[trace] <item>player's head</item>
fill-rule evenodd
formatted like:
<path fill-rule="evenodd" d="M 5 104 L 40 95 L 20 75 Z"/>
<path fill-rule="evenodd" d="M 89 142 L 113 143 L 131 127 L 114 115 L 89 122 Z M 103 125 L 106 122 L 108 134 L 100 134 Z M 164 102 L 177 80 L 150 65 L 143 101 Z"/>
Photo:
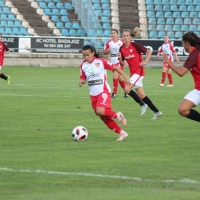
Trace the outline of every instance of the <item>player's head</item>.
<path fill-rule="evenodd" d="M 167 35 L 165 35 L 164 38 L 164 42 L 166 43 L 170 42 L 169 36 Z"/>
<path fill-rule="evenodd" d="M 87 60 L 89 62 L 93 62 L 91 61 L 95 58 L 93 57 L 97 57 L 98 59 L 99 56 L 96 51 L 95 47 L 94 47 L 90 45 L 85 45 L 84 47 L 83 45 L 82 52 L 82 53 L 86 61 Z"/>
<path fill-rule="evenodd" d="M 113 39 L 117 39 L 118 37 L 118 30 L 114 29 L 111 30 L 111 35 Z"/>
<path fill-rule="evenodd" d="M 125 43 L 129 43 L 132 39 L 132 37 L 138 37 L 140 34 L 140 29 L 137 27 L 133 29 L 135 30 L 132 32 L 128 29 L 124 29 L 123 31 L 123 35 L 122 33 L 123 36 L 123 39 Z"/>
<path fill-rule="evenodd" d="M 189 32 L 185 33 L 182 37 L 182 42 L 183 46 L 187 53 L 189 51 L 190 47 L 198 47 L 196 48 L 200 49 L 200 38 L 193 32 Z"/>

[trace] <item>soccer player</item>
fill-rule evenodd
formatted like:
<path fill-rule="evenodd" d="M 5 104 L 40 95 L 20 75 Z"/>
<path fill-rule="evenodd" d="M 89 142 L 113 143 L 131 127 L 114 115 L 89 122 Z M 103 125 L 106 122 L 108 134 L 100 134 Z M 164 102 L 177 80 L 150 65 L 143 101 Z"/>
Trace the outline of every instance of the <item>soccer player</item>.
<path fill-rule="evenodd" d="M 3 66 L 4 58 L 4 53 L 8 53 L 10 52 L 8 48 L 5 44 L 5 43 L 2 42 L 2 36 L 0 33 L 0 78 L 1 78 L 7 81 L 7 84 L 10 85 L 10 77 L 8 76 L 6 76 L 2 73 L 1 72 Z"/>
<path fill-rule="evenodd" d="M 164 38 L 164 44 L 159 48 L 157 56 L 158 56 L 162 53 L 164 53 L 169 56 L 168 57 L 171 62 L 173 62 L 173 53 L 174 53 L 176 60 L 177 63 L 181 63 L 180 62 L 177 55 L 176 50 L 175 50 L 173 45 L 171 43 L 168 36 L 166 35 Z M 163 63 L 162 76 L 161 83 L 158 85 L 162 87 L 164 86 L 165 78 L 166 80 L 166 75 L 168 75 L 169 85 L 166 86 L 169 87 L 173 87 L 174 85 L 173 83 L 171 70 L 169 65 L 165 62 Z"/>
<path fill-rule="evenodd" d="M 200 113 L 192 108 L 193 108 L 200 104 L 200 38 L 193 32 L 186 32 L 182 37 L 182 43 L 185 50 L 185 51 L 189 53 L 189 55 L 187 59 L 182 67 L 176 67 L 171 61 L 166 54 L 163 54 L 164 61 L 170 66 L 173 71 L 181 77 L 185 75 L 188 72 L 190 72 L 193 78 L 194 82 L 194 89 L 187 94 L 183 99 L 179 105 L 178 110 L 179 114 L 189 119 L 194 120 L 198 122 L 200 122 Z"/>
<path fill-rule="evenodd" d="M 120 49 L 118 55 L 120 62 L 120 63 L 123 67 L 125 59 L 127 63 L 128 63 L 130 72 L 130 79 L 131 85 L 127 86 L 125 89 L 126 93 L 134 99 L 141 107 L 141 115 L 143 115 L 146 111 L 148 106 L 154 113 L 154 115 L 152 119 L 156 119 L 162 115 L 161 111 L 159 111 L 149 98 L 148 98 L 144 92 L 143 87 L 142 79 L 144 78 L 145 72 L 144 67 L 148 62 L 150 58 L 152 52 L 138 43 L 134 42 L 132 42 L 132 37 L 137 37 L 140 33 L 139 28 L 135 28 L 133 34 L 129 29 L 125 29 L 123 32 L 123 36 L 124 44 Z M 145 61 L 144 59 L 143 61 L 142 54 L 147 54 Z M 136 91 L 136 92 L 132 90 L 133 87 Z"/>
<path fill-rule="evenodd" d="M 111 99 L 111 90 L 107 82 L 107 78 L 106 69 L 116 71 L 124 77 L 126 84 L 130 84 L 129 78 L 126 75 L 119 67 L 102 58 L 100 58 L 96 51 L 94 47 L 89 45 L 85 45 L 82 49 L 82 53 L 85 59 L 82 63 L 80 67 L 80 79 L 79 84 L 80 88 L 87 80 L 89 86 L 91 103 L 92 103 L 92 107 L 96 113 L 106 125 L 110 129 L 119 134 L 119 138 L 116 140 L 119 141 L 123 140 L 129 135 L 111 118 L 117 118 L 125 127 L 127 123 L 125 118 L 121 112 L 116 112 L 112 110 Z"/>
<path fill-rule="evenodd" d="M 123 41 L 118 38 L 118 31 L 116 29 L 112 29 L 111 33 L 112 37 L 113 38 L 106 43 L 103 51 L 104 53 L 109 52 L 110 54 L 110 62 L 115 65 L 119 65 L 120 69 L 124 70 L 124 66 L 121 66 L 119 63 L 118 57 L 117 54 L 119 52 L 119 48 L 123 45 Z M 116 71 L 114 71 L 113 74 L 113 89 L 112 98 L 116 98 L 117 97 L 118 83 L 119 82 L 123 90 L 124 90 L 126 85 L 124 81 L 123 76 L 121 75 Z M 129 96 L 125 93 L 124 92 L 124 97 L 128 97 Z"/>

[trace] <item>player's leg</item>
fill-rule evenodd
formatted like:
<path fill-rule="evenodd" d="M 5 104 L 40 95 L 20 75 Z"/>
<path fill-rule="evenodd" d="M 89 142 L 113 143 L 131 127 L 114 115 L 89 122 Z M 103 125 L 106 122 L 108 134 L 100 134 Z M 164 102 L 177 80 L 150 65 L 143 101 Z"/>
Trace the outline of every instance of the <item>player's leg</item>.
<path fill-rule="evenodd" d="M 1 72 L 3 64 L 3 61 L 0 61 L 0 78 L 1 78 L 7 81 L 7 84 L 10 85 L 10 76 L 7 76 L 5 75 Z"/>
<path fill-rule="evenodd" d="M 122 75 L 119 75 L 118 79 L 120 84 L 120 85 L 124 91 L 125 91 L 126 84 Z M 129 95 L 125 92 L 124 95 L 125 98 L 129 97 L 127 96 Z"/>
<path fill-rule="evenodd" d="M 161 83 L 158 85 L 162 87 L 164 86 L 164 83 L 165 81 L 168 68 L 165 66 L 168 65 L 168 64 L 164 62 L 164 65 L 162 69 L 162 74 Z"/>
<path fill-rule="evenodd" d="M 170 84 L 166 87 L 173 87 L 174 86 L 173 83 L 172 75 L 171 70 L 172 69 L 168 68 L 167 72 L 169 83 Z"/>
<path fill-rule="evenodd" d="M 195 107 L 200 104 L 200 100 L 199 95 L 200 97 L 200 91 L 196 90 L 193 90 L 187 94 L 182 101 L 179 106 L 178 109 L 179 114 L 183 116 L 188 118 L 189 119 L 199 122 L 200 122 L 200 113 L 197 111 L 191 108 Z"/>
<path fill-rule="evenodd" d="M 116 98 L 117 94 L 118 86 L 118 81 L 119 73 L 115 71 L 113 73 L 113 89 L 112 98 Z"/>

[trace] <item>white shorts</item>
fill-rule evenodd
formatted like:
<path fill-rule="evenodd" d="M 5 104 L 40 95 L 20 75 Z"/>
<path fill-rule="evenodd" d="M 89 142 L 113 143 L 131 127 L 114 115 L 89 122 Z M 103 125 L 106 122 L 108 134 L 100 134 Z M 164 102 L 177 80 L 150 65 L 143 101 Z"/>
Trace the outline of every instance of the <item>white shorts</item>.
<path fill-rule="evenodd" d="M 0 72 L 2 68 L 2 67 L 1 65 L 0 68 Z"/>
<path fill-rule="evenodd" d="M 200 90 L 197 90 L 195 89 L 191 91 L 183 98 L 186 99 L 194 103 L 196 106 L 200 104 Z"/>
<path fill-rule="evenodd" d="M 132 78 L 131 76 L 130 79 L 131 84 L 134 84 L 134 89 L 136 89 L 140 87 L 143 87 L 142 78 L 143 80 L 144 76 L 141 76 L 137 74 L 133 74 Z"/>

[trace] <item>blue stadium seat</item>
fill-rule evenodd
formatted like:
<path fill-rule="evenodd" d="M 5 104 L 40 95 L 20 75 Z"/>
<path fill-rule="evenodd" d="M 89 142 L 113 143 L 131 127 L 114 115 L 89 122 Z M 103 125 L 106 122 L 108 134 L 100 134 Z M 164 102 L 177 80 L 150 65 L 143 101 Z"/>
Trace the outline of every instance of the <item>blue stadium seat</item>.
<path fill-rule="evenodd" d="M 187 12 L 188 11 L 190 12 L 195 11 L 195 7 L 193 5 L 189 5 L 187 8 Z"/>
<path fill-rule="evenodd" d="M 198 18 L 200 18 L 200 11 L 198 14 Z"/>
<path fill-rule="evenodd" d="M 103 14 L 101 10 L 97 10 L 95 11 L 97 16 L 102 17 L 103 15 Z"/>
<path fill-rule="evenodd" d="M 177 5 L 171 5 L 171 11 L 178 11 L 178 9 Z"/>
<path fill-rule="evenodd" d="M 190 12 L 190 18 L 197 18 L 198 14 L 197 16 L 197 12 Z"/>
<path fill-rule="evenodd" d="M 88 37 L 93 37 L 97 36 L 96 30 L 92 29 L 88 30 L 88 35 L 87 33 Z"/>
<path fill-rule="evenodd" d="M 20 33 L 19 28 L 15 27 L 13 27 L 13 33 L 19 35 L 20 35 Z"/>
<path fill-rule="evenodd" d="M 169 4 L 169 0 L 162 0 L 162 4 L 164 5 L 165 4 Z"/>
<path fill-rule="evenodd" d="M 188 31 L 188 25 L 182 25 L 181 27 L 181 31 L 186 32 Z"/>
<path fill-rule="evenodd" d="M 198 31 L 200 31 L 200 25 L 198 25 L 197 30 Z"/>
<path fill-rule="evenodd" d="M 110 9 L 110 5 L 108 4 L 102 4 L 102 9 L 109 10 Z"/>
<path fill-rule="evenodd" d="M 103 10 L 103 16 L 107 16 L 110 17 L 111 15 L 110 10 Z"/>
<path fill-rule="evenodd" d="M 175 20 L 175 24 L 180 25 L 183 23 L 182 20 L 182 18 L 178 18 L 176 19 Z"/>
<path fill-rule="evenodd" d="M 64 36 L 69 36 L 69 32 L 68 29 L 61 29 L 61 34 Z"/>
<path fill-rule="evenodd" d="M 173 18 L 180 18 L 181 16 L 180 12 L 173 12 Z"/>
<path fill-rule="evenodd" d="M 99 0 L 92 0 L 92 3 L 99 3 Z"/>
<path fill-rule="evenodd" d="M 147 4 L 146 6 L 146 10 L 149 10 L 154 11 L 154 5 L 150 4 Z"/>
<path fill-rule="evenodd" d="M 185 5 L 185 0 L 178 0 L 177 4 L 180 5 Z"/>
<path fill-rule="evenodd" d="M 148 18 L 155 17 L 155 12 L 153 11 L 147 11 L 147 16 Z"/>
<path fill-rule="evenodd" d="M 193 31 L 193 32 L 197 31 L 197 26 L 195 25 L 190 25 L 189 27 L 189 31 Z"/>
<path fill-rule="evenodd" d="M 62 22 L 57 22 L 56 25 L 57 28 L 60 29 L 64 29 L 65 28 Z"/>
<path fill-rule="evenodd" d="M 80 29 L 78 30 L 77 31 L 77 35 L 83 37 L 85 36 L 84 30 Z"/>
<path fill-rule="evenodd" d="M 73 22 L 72 25 L 73 28 L 76 29 L 82 29 L 79 23 L 77 22 Z"/>
<path fill-rule="evenodd" d="M 103 23 L 103 28 L 106 29 L 111 29 L 110 23 Z"/>
<path fill-rule="evenodd" d="M 27 28 L 21 27 L 19 30 L 22 35 L 29 35 L 29 34 L 26 29 Z"/>
<path fill-rule="evenodd" d="M 7 33 L 4 28 L 0 27 L 0 33 L 3 34 Z"/>
<path fill-rule="evenodd" d="M 157 22 L 156 23 L 156 18 L 149 18 L 148 21 L 149 24 L 156 24 Z"/>
<path fill-rule="evenodd" d="M 196 31 L 197 32 L 193 32 L 199 37 L 200 36 L 200 32 Z"/>
<path fill-rule="evenodd" d="M 158 34 L 158 38 L 164 38 L 165 34 L 166 36 L 165 31 L 159 31 Z"/>
<path fill-rule="evenodd" d="M 68 16 L 61 16 L 61 21 L 64 22 L 69 22 L 69 20 Z"/>
<path fill-rule="evenodd" d="M 59 22 L 60 20 L 58 16 L 56 15 L 52 15 L 51 20 L 51 21 L 55 22 Z"/>
<path fill-rule="evenodd" d="M 96 23 L 100 21 L 99 20 L 96 16 L 92 16 L 92 22 Z"/>
<path fill-rule="evenodd" d="M 158 24 L 156 28 L 157 31 L 163 31 L 164 29 L 164 25 L 162 24 Z"/>
<path fill-rule="evenodd" d="M 104 4 L 109 4 L 111 2 L 108 0 L 101 0 L 101 3 Z"/>
<path fill-rule="evenodd" d="M 181 29 L 181 25 L 177 24 L 174 24 L 173 27 L 173 29 L 171 30 L 176 31 L 180 31 Z"/>
<path fill-rule="evenodd" d="M 67 10 L 65 9 L 60 9 L 60 15 L 67 16 L 68 14 Z"/>
<path fill-rule="evenodd" d="M 96 2 L 93 6 L 94 9 L 96 10 L 101 9 L 101 8 L 100 4 L 96 4 Z"/>
<path fill-rule="evenodd" d="M 173 31 L 168 31 L 167 34 L 171 40 L 173 40 L 175 36 Z"/>
<path fill-rule="evenodd" d="M 70 29 L 69 31 L 69 35 L 72 36 L 77 36 L 77 31 L 74 29 Z"/>
<path fill-rule="evenodd" d="M 4 13 L 1 7 L 0 9 L 0 14 L 3 14 Z"/>
<path fill-rule="evenodd" d="M 154 0 L 154 3 L 155 5 L 162 4 L 162 0 Z"/>
<path fill-rule="evenodd" d="M 97 47 L 98 49 L 102 49 L 103 48 L 103 44 L 99 41 L 97 41 Z"/>
<path fill-rule="evenodd" d="M 168 11 L 164 13 L 164 17 L 167 18 L 172 17 L 172 12 Z"/>
<path fill-rule="evenodd" d="M 158 24 L 165 24 L 165 19 L 163 18 L 158 18 L 157 23 Z"/>
<path fill-rule="evenodd" d="M 1 14 L 1 15 L 0 19 L 3 20 L 8 20 L 8 18 L 6 14 Z"/>
<path fill-rule="evenodd" d="M 148 29 L 148 30 L 153 31 L 151 30 L 156 30 L 156 25 L 154 24 L 149 24 Z"/>
<path fill-rule="evenodd" d="M 7 7 L 3 7 L 3 13 L 7 13 L 7 14 L 11 13 L 10 9 Z"/>
<path fill-rule="evenodd" d="M 104 16 L 104 17 L 101 18 L 101 21 L 105 23 L 108 23 L 109 22 L 109 18 Z"/>
<path fill-rule="evenodd" d="M 60 15 L 60 13 L 59 9 L 52 9 L 52 15 Z"/>
<path fill-rule="evenodd" d="M 17 20 L 14 14 L 9 14 L 7 15 L 8 19 L 9 20 L 13 20 L 13 21 Z"/>
<path fill-rule="evenodd" d="M 186 11 L 186 6 L 184 5 L 180 5 L 179 7 L 179 11 L 182 11 L 180 12 Z"/>
<path fill-rule="evenodd" d="M 1 26 L 4 27 L 10 27 L 7 22 L 8 21 L 0 21 L 1 22 Z"/>
<path fill-rule="evenodd" d="M 56 8 L 60 9 L 64 9 L 65 8 L 63 3 L 59 2 L 61 3 L 56 3 Z"/>
<path fill-rule="evenodd" d="M 193 5 L 198 6 L 200 6 L 200 1 L 198 0 L 194 0 L 193 3 Z"/>
<path fill-rule="evenodd" d="M 16 22 L 12 20 L 8 20 L 7 23 L 9 27 L 15 27 L 15 25 L 14 22 Z"/>
<path fill-rule="evenodd" d="M 159 5 L 155 5 L 155 11 L 162 11 L 163 10 L 162 5 L 158 4 Z"/>
<path fill-rule="evenodd" d="M 150 31 L 149 33 L 149 37 L 152 38 L 157 38 L 157 32 L 155 31 Z"/>
<path fill-rule="evenodd" d="M 165 29 L 163 30 L 168 31 L 172 31 L 173 29 L 172 25 L 171 24 L 169 25 L 168 23 L 166 26 L 165 24 Z"/>
<path fill-rule="evenodd" d="M 5 7 L 6 6 L 4 2 L 5 1 L 0 1 L 0 7 Z"/>
<path fill-rule="evenodd" d="M 166 24 L 174 24 L 174 19 L 172 18 L 167 18 L 166 20 Z"/>
<path fill-rule="evenodd" d="M 186 0 L 185 3 L 185 5 L 192 5 L 193 4 L 193 0 Z"/>
<path fill-rule="evenodd" d="M 146 5 L 150 4 L 154 4 L 154 1 L 152 0 L 146 0 Z"/>
<path fill-rule="evenodd" d="M 167 12 L 165 11 L 171 11 L 171 9 L 170 5 L 164 5 L 163 7 L 163 11 Z"/>
<path fill-rule="evenodd" d="M 102 25 L 99 23 L 95 23 L 94 26 L 95 29 L 102 29 Z M 110 24 L 108 23 L 103 23 L 106 24 Z"/>
<path fill-rule="evenodd" d="M 108 37 L 112 36 L 111 35 L 111 31 L 109 30 L 104 30 L 104 35 Z"/>
<path fill-rule="evenodd" d="M 52 10 L 48 8 L 44 9 L 45 16 L 46 15 L 52 15 Z"/>
<path fill-rule="evenodd" d="M 183 24 L 191 24 L 191 19 L 189 18 L 185 18 Z"/>
<path fill-rule="evenodd" d="M 97 36 L 99 37 L 103 37 L 104 35 L 104 33 L 102 29 L 101 30 L 97 30 Z"/>
<path fill-rule="evenodd" d="M 164 16 L 163 13 L 164 12 L 156 12 L 156 17 L 159 18 Z"/>
<path fill-rule="evenodd" d="M 188 12 L 182 12 L 181 14 L 181 18 L 188 18 L 189 16 Z"/>
<path fill-rule="evenodd" d="M 51 9 L 56 8 L 55 3 L 51 2 L 50 2 L 47 4 L 49 9 L 50 7 Z"/>
<path fill-rule="evenodd" d="M 177 31 L 176 33 L 175 31 L 175 38 L 178 39 L 182 39 L 182 35 L 183 35 L 181 31 Z"/>
<path fill-rule="evenodd" d="M 196 6 L 195 9 L 195 11 L 200 12 L 200 6 Z"/>
<path fill-rule="evenodd" d="M 16 35 L 14 34 L 19 35 L 17 33 L 13 33 L 13 28 L 9 27 L 6 27 L 5 30 L 7 34 L 12 35 Z"/>
<path fill-rule="evenodd" d="M 65 24 L 65 28 L 69 28 L 67 29 L 72 28 L 72 22 L 66 22 Z"/>
<path fill-rule="evenodd" d="M 60 0 L 45 0 L 51 2 L 52 1 L 56 3 L 58 3 L 62 1 Z"/>
<path fill-rule="evenodd" d="M 194 18 L 192 22 L 194 24 L 200 24 L 200 19 L 198 18 Z"/>
<path fill-rule="evenodd" d="M 169 4 L 172 5 L 172 4 L 177 5 L 177 0 L 170 0 Z"/>
<path fill-rule="evenodd" d="M 70 2 L 66 2 L 64 6 L 65 8 L 70 10 L 73 9 L 72 4 Z"/>
<path fill-rule="evenodd" d="M 23 27 L 21 22 L 17 20 L 14 21 L 14 26 L 17 27 L 21 28 L 22 27 Z"/>

